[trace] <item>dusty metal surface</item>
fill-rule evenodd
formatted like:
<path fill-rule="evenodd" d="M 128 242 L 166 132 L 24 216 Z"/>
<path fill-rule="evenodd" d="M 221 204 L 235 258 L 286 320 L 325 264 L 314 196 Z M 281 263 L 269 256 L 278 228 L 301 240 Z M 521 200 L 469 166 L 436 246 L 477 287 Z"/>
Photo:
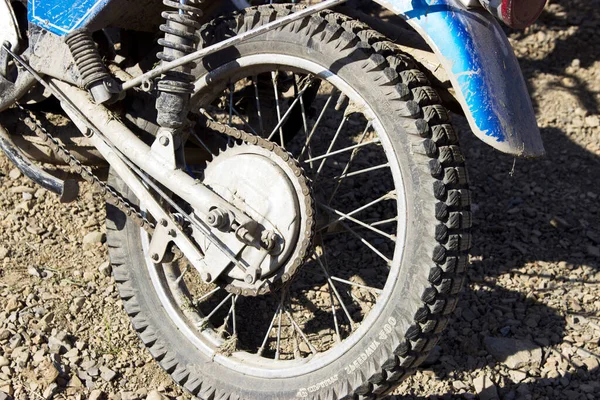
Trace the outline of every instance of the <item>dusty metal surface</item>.
<path fill-rule="evenodd" d="M 457 97 L 463 108 L 473 131 L 479 138 L 496 149 L 511 154 L 528 157 L 543 156 L 544 149 L 527 88 L 518 63 L 506 36 L 493 16 L 484 11 L 466 10 L 462 4 L 455 0 L 376 0 L 380 4 L 401 16 L 419 33 L 423 36 L 437 55 L 455 89 Z"/>

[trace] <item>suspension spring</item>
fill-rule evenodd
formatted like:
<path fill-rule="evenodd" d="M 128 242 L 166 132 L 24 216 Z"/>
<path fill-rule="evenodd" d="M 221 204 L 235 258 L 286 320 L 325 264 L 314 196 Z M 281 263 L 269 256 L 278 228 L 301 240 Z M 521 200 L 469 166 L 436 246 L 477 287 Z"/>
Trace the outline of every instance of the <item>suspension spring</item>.
<path fill-rule="evenodd" d="M 65 37 L 65 42 L 69 48 L 78 70 L 84 87 L 89 90 L 97 103 L 103 103 L 112 99 L 117 90 L 115 81 L 109 73 L 103 61 L 90 32 L 87 29 L 83 28 L 74 31 Z"/>
<path fill-rule="evenodd" d="M 199 40 L 195 33 L 200 26 L 197 19 L 203 15 L 202 10 L 184 0 L 178 1 L 163 0 L 163 4 L 178 11 L 166 11 L 161 14 L 167 23 L 160 25 L 160 30 L 165 33 L 164 37 L 157 42 L 165 49 L 156 56 L 161 60 L 168 62 L 182 57 L 195 51 Z M 156 104 L 158 113 L 157 120 L 160 126 L 174 129 L 182 126 L 188 111 L 189 99 L 194 87 L 193 83 L 194 77 L 190 72 L 196 65 L 189 63 L 166 73 L 157 86 L 159 93 Z"/>

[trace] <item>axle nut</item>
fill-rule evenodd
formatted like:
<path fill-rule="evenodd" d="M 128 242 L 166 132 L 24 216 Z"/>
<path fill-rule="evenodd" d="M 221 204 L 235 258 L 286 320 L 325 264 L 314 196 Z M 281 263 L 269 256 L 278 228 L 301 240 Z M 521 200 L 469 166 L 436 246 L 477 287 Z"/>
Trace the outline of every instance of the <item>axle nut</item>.
<path fill-rule="evenodd" d="M 218 229 L 224 229 L 228 226 L 229 222 L 229 218 L 227 213 L 217 208 L 215 208 L 208 213 L 207 217 L 207 221 L 209 225 Z"/>

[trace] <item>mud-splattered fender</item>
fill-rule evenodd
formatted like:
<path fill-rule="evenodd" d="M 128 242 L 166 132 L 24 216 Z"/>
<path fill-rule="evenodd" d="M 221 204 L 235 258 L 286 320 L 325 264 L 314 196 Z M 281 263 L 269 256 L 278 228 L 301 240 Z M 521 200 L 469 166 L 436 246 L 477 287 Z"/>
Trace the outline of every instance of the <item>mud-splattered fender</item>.
<path fill-rule="evenodd" d="M 531 157 L 543 156 L 545 152 L 529 94 L 517 60 L 504 33 L 496 20 L 486 12 L 467 10 L 456 0 L 375 0 L 380 4 L 404 18 L 428 43 L 437 55 L 450 78 L 473 132 L 486 143 L 503 152 L 520 156 Z"/>

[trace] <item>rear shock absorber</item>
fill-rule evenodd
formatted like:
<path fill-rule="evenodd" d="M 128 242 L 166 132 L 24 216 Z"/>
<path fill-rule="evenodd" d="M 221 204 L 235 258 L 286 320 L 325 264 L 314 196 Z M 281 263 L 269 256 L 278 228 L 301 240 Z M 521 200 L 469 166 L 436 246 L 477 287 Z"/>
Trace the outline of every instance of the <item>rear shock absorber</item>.
<path fill-rule="evenodd" d="M 99 104 L 114 100 L 118 97 L 119 89 L 117 83 L 109 73 L 102 59 L 90 32 L 86 28 L 74 30 L 64 39 L 69 48 L 78 70 L 80 74 L 83 86 L 90 92 L 95 102 Z"/>
<path fill-rule="evenodd" d="M 197 19 L 203 15 L 202 10 L 186 0 L 175 1 L 163 0 L 163 4 L 178 11 L 166 11 L 161 14 L 167 23 L 160 25 L 160 30 L 165 33 L 164 37 L 157 42 L 164 47 L 163 51 L 157 54 L 158 58 L 166 62 L 172 61 L 195 51 L 198 40 L 195 34 L 200 25 Z M 158 83 L 157 88 L 159 94 L 156 102 L 157 116 L 157 121 L 160 126 L 172 130 L 179 128 L 184 124 L 188 111 L 190 96 L 194 88 L 193 82 L 195 77 L 190 73 L 195 64 L 189 63 L 166 73 Z"/>

